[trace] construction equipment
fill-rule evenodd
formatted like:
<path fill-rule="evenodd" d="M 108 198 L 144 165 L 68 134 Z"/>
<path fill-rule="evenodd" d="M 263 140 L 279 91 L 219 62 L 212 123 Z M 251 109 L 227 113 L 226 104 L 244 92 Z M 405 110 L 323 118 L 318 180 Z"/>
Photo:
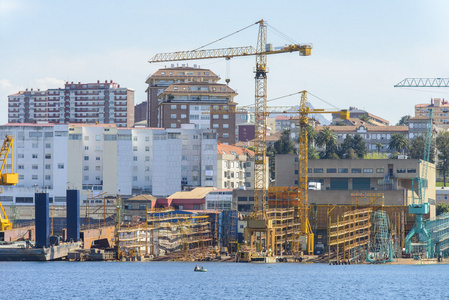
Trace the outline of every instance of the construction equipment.
<path fill-rule="evenodd" d="M 16 185 L 18 182 L 18 174 L 13 172 L 13 144 L 14 140 L 12 136 L 6 135 L 6 137 L 1 148 L 0 153 L 0 160 L 1 164 L 0 173 L 0 186 L 7 185 Z M 0 206 L 3 215 L 0 215 L 0 231 L 5 230 L 12 229 L 12 224 L 9 220 L 1 203 L 0 202 Z M 10 164 L 7 163 L 8 155 L 10 158 Z"/>
<path fill-rule="evenodd" d="M 337 110 L 311 109 L 308 102 L 307 91 L 304 90 L 299 92 L 276 98 L 279 99 L 297 94 L 301 94 L 299 109 L 292 106 L 267 106 L 263 114 L 264 119 L 271 114 L 276 114 L 295 113 L 299 114 L 299 124 L 300 129 L 299 148 L 299 160 L 298 201 L 300 210 L 301 230 L 303 236 L 307 236 L 307 252 L 312 255 L 314 251 L 314 235 L 309 221 L 308 188 L 308 139 L 307 128 L 309 125 L 309 114 L 339 113 L 340 119 L 345 120 L 349 119 L 349 110 Z M 252 105 L 242 107 L 238 110 L 233 107 L 226 110 L 211 108 L 209 112 L 211 114 L 247 113 L 242 108 L 246 109 L 255 107 Z"/>
<path fill-rule="evenodd" d="M 425 194 L 428 184 L 427 180 L 428 166 L 430 162 L 429 156 L 430 157 L 433 117 L 433 109 L 430 109 L 429 117 L 429 121 L 427 129 L 426 140 L 424 151 L 424 158 L 420 162 L 422 166 L 422 176 L 416 176 L 412 182 L 412 202 L 409 206 L 409 213 L 417 215 L 414 227 L 405 238 L 405 249 L 407 253 L 412 253 L 412 238 L 416 235 L 426 243 L 421 246 L 428 248 L 427 249 L 428 258 L 433 257 L 431 248 L 432 240 L 431 236 L 427 230 L 423 219 L 423 215 L 428 214 L 430 210 L 429 203 L 426 201 Z"/>
<path fill-rule="evenodd" d="M 193 51 L 183 51 L 157 54 L 148 62 L 152 63 L 157 62 L 219 58 L 229 59 L 235 57 L 256 55 L 255 82 L 255 170 L 254 175 L 255 179 L 254 192 L 255 211 L 252 216 L 253 219 L 265 219 L 264 210 L 266 210 L 266 175 L 267 171 L 266 162 L 266 118 L 267 86 L 267 75 L 268 71 L 267 64 L 267 55 L 291 52 L 298 52 L 302 56 L 307 56 L 311 54 L 312 44 L 297 44 L 289 45 L 277 50 L 272 49 L 271 44 L 267 44 L 267 26 L 263 19 L 249 26 L 234 33 L 236 33 L 252 26 L 258 23 L 259 27 L 256 48 L 250 47 L 240 47 L 205 50 L 197 50 L 212 44 L 210 43 Z M 262 203 L 262 211 L 258 213 L 259 203 Z"/>
<path fill-rule="evenodd" d="M 398 83 L 398 84 L 394 85 L 394 87 L 449 87 L 449 78 L 405 78 L 405 79 Z"/>

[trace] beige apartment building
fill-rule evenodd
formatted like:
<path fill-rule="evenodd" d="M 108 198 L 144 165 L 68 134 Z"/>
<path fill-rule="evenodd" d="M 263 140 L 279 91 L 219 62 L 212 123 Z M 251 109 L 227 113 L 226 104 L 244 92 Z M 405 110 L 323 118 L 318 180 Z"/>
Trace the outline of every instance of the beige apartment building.
<path fill-rule="evenodd" d="M 435 125 L 445 128 L 449 128 L 449 104 L 446 100 L 438 98 L 432 98 L 430 104 L 419 104 L 415 105 L 415 117 L 424 116 L 430 117 L 429 116 L 430 109 L 433 109 L 433 121 Z"/>

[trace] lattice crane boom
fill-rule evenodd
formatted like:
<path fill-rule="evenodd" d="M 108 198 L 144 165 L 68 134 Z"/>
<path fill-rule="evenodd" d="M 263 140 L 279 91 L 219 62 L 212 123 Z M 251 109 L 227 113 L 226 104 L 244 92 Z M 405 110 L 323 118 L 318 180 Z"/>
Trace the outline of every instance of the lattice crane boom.
<path fill-rule="evenodd" d="M 255 172 L 254 176 L 255 180 L 254 187 L 254 218 L 265 218 L 264 212 L 267 208 L 266 193 L 267 180 L 266 179 L 267 170 L 266 165 L 266 114 L 267 91 L 267 55 L 291 52 L 299 52 L 301 56 L 307 56 L 311 54 L 312 44 L 299 44 L 289 45 L 277 50 L 267 49 L 267 26 L 263 20 L 256 22 L 259 26 L 256 48 L 250 47 L 241 47 L 204 50 L 183 51 L 157 54 L 148 62 L 158 62 L 219 58 L 224 58 L 229 59 L 233 57 L 256 55 L 255 82 Z M 262 213 L 257 212 L 261 203 L 262 205 Z"/>

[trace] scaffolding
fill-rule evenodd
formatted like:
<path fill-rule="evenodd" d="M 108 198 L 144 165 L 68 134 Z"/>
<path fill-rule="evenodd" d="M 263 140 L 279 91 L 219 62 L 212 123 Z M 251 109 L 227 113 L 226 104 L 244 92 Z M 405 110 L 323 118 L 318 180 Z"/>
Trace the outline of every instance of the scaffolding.
<path fill-rule="evenodd" d="M 369 241 L 370 231 L 370 214 L 372 210 L 371 208 L 363 208 L 345 212 L 341 217 L 337 216 L 336 222 L 332 223 L 332 219 L 329 215 L 328 238 L 328 260 L 330 264 L 346 264 L 357 263 L 365 260 L 368 241 Z"/>
<path fill-rule="evenodd" d="M 426 252 L 430 253 L 430 258 L 436 257 L 440 259 L 442 257 L 448 257 L 449 253 L 449 213 L 441 214 L 435 221 L 429 221 L 425 222 L 425 227 L 429 233 L 431 240 L 431 250 Z"/>
<path fill-rule="evenodd" d="M 385 211 L 379 210 L 373 212 L 371 218 L 371 230 L 366 260 L 371 263 L 384 263 L 393 261 L 393 243 L 391 234 L 390 221 L 389 217 Z"/>
<path fill-rule="evenodd" d="M 118 251 L 121 257 L 135 257 L 139 256 L 152 257 L 170 256 L 173 260 L 204 260 L 209 255 L 212 249 L 212 240 L 211 224 L 207 215 L 197 215 L 177 213 L 172 207 L 165 209 L 147 209 L 146 214 L 146 221 L 142 224 L 119 228 L 118 233 Z"/>

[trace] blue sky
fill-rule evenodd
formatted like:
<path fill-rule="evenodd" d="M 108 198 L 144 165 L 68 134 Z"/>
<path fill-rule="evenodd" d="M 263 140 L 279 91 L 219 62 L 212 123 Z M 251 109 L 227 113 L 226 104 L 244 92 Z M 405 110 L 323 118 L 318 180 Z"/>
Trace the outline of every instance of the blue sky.
<path fill-rule="evenodd" d="M 7 123 L 7 96 L 25 88 L 44 89 L 62 87 L 65 81 L 88 82 L 107 79 L 136 90 L 135 104 L 145 101 L 145 78 L 159 68 L 169 64 L 149 64 L 148 60 L 156 53 L 195 49 L 262 19 L 299 43 L 313 43 L 312 56 L 300 58 L 297 53 L 268 56 L 268 98 L 275 98 L 305 89 L 339 108 L 358 107 L 388 120 L 394 125 L 401 116 L 414 113 L 414 104 L 430 102 L 431 97 L 449 98 L 449 90 L 444 88 L 422 89 L 399 89 L 392 86 L 407 77 L 449 77 L 449 1 L 298 1 L 151 1 L 52 1 L 0 0 L 0 124 Z M 239 93 L 235 101 L 245 106 L 254 102 L 254 57 L 232 59 L 230 65 L 231 86 Z M 222 47 L 256 45 L 257 25 L 214 45 L 213 48 Z M 222 77 L 223 83 L 226 76 L 226 63 L 222 59 L 185 62 L 210 69 Z M 281 46 L 290 42 L 268 30 L 268 42 Z M 277 100 L 275 105 L 294 105 L 299 103 L 299 96 Z M 309 99 L 316 108 L 333 108 L 310 95 Z"/>

